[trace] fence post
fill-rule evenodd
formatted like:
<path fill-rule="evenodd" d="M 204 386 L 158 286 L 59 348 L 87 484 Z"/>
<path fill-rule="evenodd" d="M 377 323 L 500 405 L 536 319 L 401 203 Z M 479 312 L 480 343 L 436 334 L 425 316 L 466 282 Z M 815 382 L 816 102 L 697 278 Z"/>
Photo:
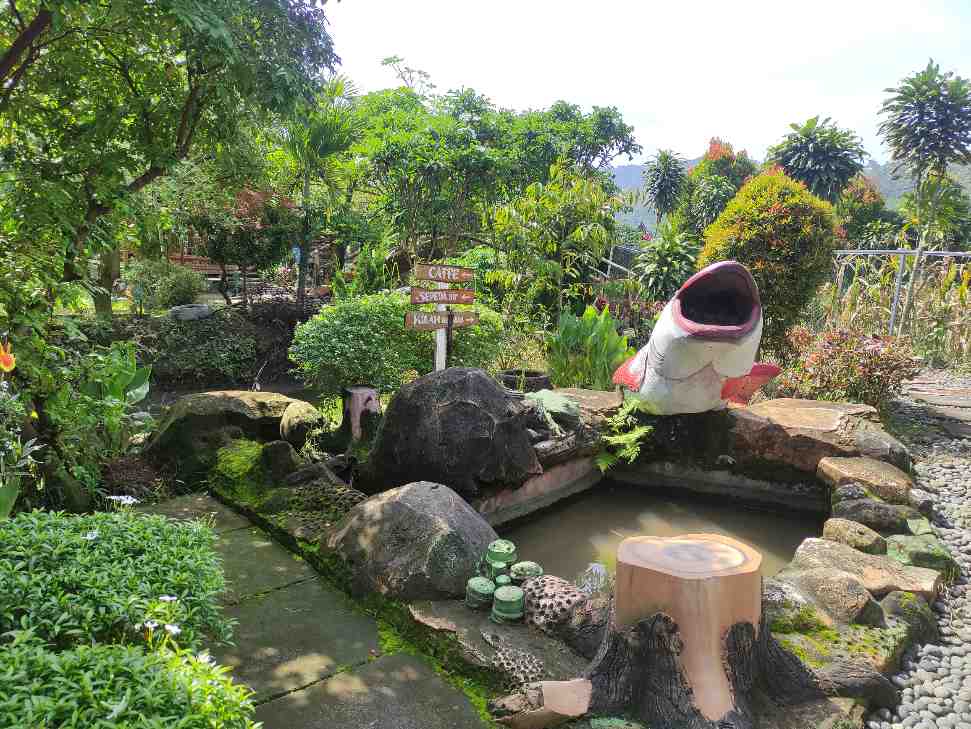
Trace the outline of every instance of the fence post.
<path fill-rule="evenodd" d="M 894 334 L 896 316 L 899 298 L 902 285 L 903 276 L 906 265 L 906 253 L 901 253 L 898 258 L 899 262 L 899 267 L 896 277 L 894 293 L 891 308 L 888 335 L 891 336 Z"/>

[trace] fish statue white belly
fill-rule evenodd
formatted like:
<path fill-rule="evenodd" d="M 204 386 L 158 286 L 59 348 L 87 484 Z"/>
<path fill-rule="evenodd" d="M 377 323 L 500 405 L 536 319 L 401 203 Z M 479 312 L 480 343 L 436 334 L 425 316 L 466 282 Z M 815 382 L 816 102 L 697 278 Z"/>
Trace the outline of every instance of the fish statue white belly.
<path fill-rule="evenodd" d="M 724 261 L 709 266 L 689 278 L 662 310 L 647 345 L 615 371 L 613 382 L 625 388 L 627 396 L 639 399 L 645 411 L 660 415 L 703 412 L 726 407 L 727 400 L 743 404 L 764 384 L 775 377 L 780 371 L 774 364 L 754 364 L 762 333 L 762 307 L 756 282 L 745 267 L 734 261 Z"/>

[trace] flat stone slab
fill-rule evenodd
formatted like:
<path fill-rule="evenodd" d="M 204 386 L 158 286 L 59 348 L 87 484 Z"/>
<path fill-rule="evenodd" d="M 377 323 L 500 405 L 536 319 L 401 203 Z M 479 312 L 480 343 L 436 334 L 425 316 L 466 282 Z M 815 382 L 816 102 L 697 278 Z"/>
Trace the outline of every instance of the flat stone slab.
<path fill-rule="evenodd" d="M 220 533 L 251 526 L 251 522 L 243 516 L 206 494 L 201 493 L 177 497 L 166 501 L 137 508 L 139 512 L 149 514 L 158 514 L 179 521 L 201 520 L 211 524 L 215 532 Z"/>
<path fill-rule="evenodd" d="M 499 645 L 527 653 L 543 662 L 544 669 L 541 679 L 568 680 L 581 675 L 590 662 L 576 654 L 561 642 L 521 623 L 497 624 L 491 621 L 487 610 L 472 610 L 459 600 L 413 602 L 409 607 L 415 620 L 435 630 L 454 634 L 463 650 L 463 657 L 471 666 L 482 667 L 491 666 L 496 650 L 483 636 L 483 632 L 495 636 Z"/>
<path fill-rule="evenodd" d="M 488 729 L 466 696 L 445 682 L 423 660 L 403 654 L 382 657 L 360 668 L 351 670 L 258 706 L 255 719 L 263 723 L 264 729 Z"/>
<path fill-rule="evenodd" d="M 216 550 L 222 558 L 226 578 L 227 590 L 222 601 L 228 604 L 239 602 L 244 597 L 261 593 L 315 577 L 317 573 L 305 562 L 278 545 L 259 529 L 254 527 L 247 529 L 239 529 L 221 533 L 216 542 Z"/>
<path fill-rule="evenodd" d="M 248 599 L 226 611 L 227 616 L 238 621 L 233 638 L 236 646 L 226 646 L 213 651 L 214 658 L 221 664 L 232 667 L 234 679 L 250 686 L 256 692 L 255 701 L 263 701 L 309 685 L 332 674 L 341 667 L 363 664 L 379 650 L 378 632 L 374 620 L 354 610 L 347 598 L 318 579 L 310 579 Z"/>
<path fill-rule="evenodd" d="M 848 698 L 825 698 L 793 706 L 776 704 L 765 696 L 755 696 L 756 729 L 860 729 L 864 726 L 865 706 L 863 702 Z"/>
<path fill-rule="evenodd" d="M 582 418 L 585 424 L 597 428 L 603 425 L 606 420 L 617 412 L 623 403 L 623 396 L 617 391 L 600 391 L 577 388 L 555 388 L 555 392 L 566 396 L 574 400 L 579 404 Z"/>
<path fill-rule="evenodd" d="M 827 457 L 820 460 L 817 472 L 818 479 L 835 487 L 853 483 L 858 483 L 887 502 L 897 504 L 909 504 L 908 495 L 914 484 L 910 476 L 891 464 L 864 456 L 862 457 Z"/>

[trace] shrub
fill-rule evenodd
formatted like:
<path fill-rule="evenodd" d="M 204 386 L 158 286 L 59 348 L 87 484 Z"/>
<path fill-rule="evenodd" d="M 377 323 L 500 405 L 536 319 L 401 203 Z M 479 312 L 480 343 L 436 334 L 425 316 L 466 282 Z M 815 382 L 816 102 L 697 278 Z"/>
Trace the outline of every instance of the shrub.
<path fill-rule="evenodd" d="M 213 550 L 214 534 L 209 528 L 197 523 L 177 524 L 159 516 L 144 516 L 123 512 L 72 516 L 59 513 L 32 511 L 0 523 L 0 635 L 13 630 L 30 630 L 40 639 L 59 647 L 96 642 L 123 642 L 141 640 L 146 619 L 178 626 L 180 646 L 196 649 L 205 638 L 229 639 L 229 624 L 220 614 L 215 600 L 225 585 L 219 559 Z"/>
<path fill-rule="evenodd" d="M 136 260 L 125 266 L 124 277 L 130 294 L 135 302 L 148 309 L 169 308 L 173 306 L 193 303 L 197 297 L 207 289 L 207 282 L 203 275 L 185 267 L 174 264 L 165 259 L 160 260 Z"/>
<path fill-rule="evenodd" d="M 643 287 L 641 296 L 650 301 L 667 301 L 693 273 L 698 252 L 696 245 L 687 232 L 674 226 L 670 218 L 659 225 L 657 235 L 644 244 L 642 251 L 637 256 L 634 266 Z"/>
<path fill-rule="evenodd" d="M 698 261 L 698 268 L 723 260 L 735 260 L 747 266 L 758 284 L 764 308 L 763 340 L 769 348 L 782 355 L 788 351 L 786 334 L 830 270 L 834 238 L 834 220 L 831 206 L 810 194 L 804 185 L 792 180 L 775 168 L 749 180 L 705 233 L 705 244 Z"/>
<path fill-rule="evenodd" d="M 57 653 L 51 652 L 37 640 L 20 640 L 0 651 L 0 727 L 57 727 L 61 729 L 156 729 L 167 726 L 189 729 L 254 729 L 249 688 L 231 683 L 226 668 L 214 665 L 206 655 L 195 656 L 186 651 L 146 651 L 139 647 L 111 645 L 82 645 Z"/>
<path fill-rule="evenodd" d="M 871 336 L 852 331 L 830 330 L 815 337 L 803 327 L 795 327 L 791 334 L 793 348 L 799 353 L 797 361 L 783 372 L 774 383 L 774 395 L 779 396 L 864 403 L 877 407 L 886 406 L 901 390 L 903 381 L 915 375 L 919 369 L 909 344 L 903 339 Z"/>
<path fill-rule="evenodd" d="M 409 308 L 408 299 L 397 293 L 385 293 L 344 300 L 324 309 L 317 315 L 297 328 L 289 356 L 297 366 L 297 372 L 307 383 L 321 388 L 324 394 L 338 394 L 344 386 L 368 384 L 384 392 L 392 392 L 403 384 L 407 371 L 428 372 L 433 369 L 434 347 L 432 333 L 406 329 L 405 315 Z M 480 314 L 480 325 L 456 330 L 451 365 L 488 368 L 498 356 L 503 330 L 501 316 L 483 306 L 455 307 L 457 311 L 473 308 Z"/>
<path fill-rule="evenodd" d="M 559 387 L 582 387 L 608 391 L 613 389 L 612 379 L 615 369 L 636 352 L 628 346 L 627 338 L 617 333 L 617 325 L 606 308 L 600 314 L 593 306 L 588 306 L 581 318 L 565 312 L 561 315 L 557 329 L 548 339 L 548 355 L 549 373 L 552 383 Z"/>

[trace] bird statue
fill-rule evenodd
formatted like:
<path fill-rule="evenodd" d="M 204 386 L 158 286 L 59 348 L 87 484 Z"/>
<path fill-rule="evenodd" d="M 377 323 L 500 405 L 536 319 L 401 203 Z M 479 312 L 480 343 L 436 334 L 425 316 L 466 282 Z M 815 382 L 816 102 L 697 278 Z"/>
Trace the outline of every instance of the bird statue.
<path fill-rule="evenodd" d="M 625 396 L 638 399 L 644 412 L 659 415 L 697 413 L 725 407 L 727 402 L 746 404 L 759 388 L 779 374 L 780 370 L 776 365 L 754 362 L 762 334 L 762 306 L 756 282 L 749 271 L 737 261 L 723 261 L 706 267 L 688 279 L 663 309 L 646 345 L 616 370 L 612 380 L 625 390 Z"/>

